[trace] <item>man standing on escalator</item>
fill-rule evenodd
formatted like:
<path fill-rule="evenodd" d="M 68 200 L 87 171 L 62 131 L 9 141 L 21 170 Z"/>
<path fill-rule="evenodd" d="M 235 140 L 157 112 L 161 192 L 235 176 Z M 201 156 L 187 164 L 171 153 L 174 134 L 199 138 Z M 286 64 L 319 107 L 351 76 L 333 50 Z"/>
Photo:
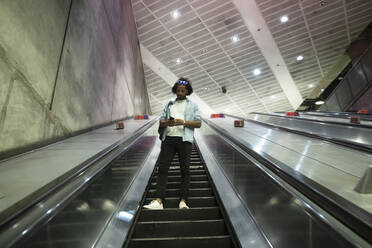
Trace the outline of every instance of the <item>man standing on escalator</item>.
<path fill-rule="evenodd" d="M 176 153 L 178 153 L 181 171 L 181 183 L 179 209 L 188 209 L 187 202 L 189 187 L 190 176 L 189 175 L 189 165 L 195 128 L 200 128 L 201 122 L 198 106 L 196 103 L 188 99 L 187 96 L 191 95 L 193 91 L 190 80 L 182 77 L 172 86 L 172 92 L 177 95 L 176 101 L 170 101 L 164 108 L 159 125 L 166 128 L 161 138 L 162 139 L 161 150 L 159 157 L 159 171 L 157 180 L 156 195 L 156 199 L 149 204 L 144 206 L 144 208 L 151 209 L 163 209 L 163 202 L 165 197 L 165 193 L 168 170 L 172 160 Z"/>

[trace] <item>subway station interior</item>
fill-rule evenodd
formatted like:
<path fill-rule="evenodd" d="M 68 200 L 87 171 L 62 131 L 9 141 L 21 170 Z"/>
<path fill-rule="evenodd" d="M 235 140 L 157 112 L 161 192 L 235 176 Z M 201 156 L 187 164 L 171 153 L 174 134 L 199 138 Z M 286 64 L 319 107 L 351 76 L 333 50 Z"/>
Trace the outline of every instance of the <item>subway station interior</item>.
<path fill-rule="evenodd" d="M 271 248 L 372 247 L 372 0 L 62 0 L 1 0 L 0 5 L 0 247 L 61 248 L 172 248 L 237 248 L 256 247 Z M 159 199 L 160 155 L 172 134 L 170 115 L 181 101 L 185 102 L 177 139 L 190 144 L 187 207 L 181 207 L 180 195 L 185 183 L 183 152 L 178 149 L 168 164 L 162 210 L 146 208 Z M 182 88 L 189 92 L 194 91 L 183 101 L 178 90 Z M 163 121 L 167 126 L 158 135 Z"/>

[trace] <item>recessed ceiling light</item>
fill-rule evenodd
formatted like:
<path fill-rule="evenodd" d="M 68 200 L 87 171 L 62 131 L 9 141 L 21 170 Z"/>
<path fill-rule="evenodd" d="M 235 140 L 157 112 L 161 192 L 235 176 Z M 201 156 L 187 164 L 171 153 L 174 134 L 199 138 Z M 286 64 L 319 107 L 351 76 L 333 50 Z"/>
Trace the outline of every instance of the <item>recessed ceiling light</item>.
<path fill-rule="evenodd" d="M 181 63 L 181 59 L 179 58 L 177 58 L 176 61 L 177 64 L 180 64 Z"/>
<path fill-rule="evenodd" d="M 299 56 L 298 55 L 296 59 L 298 60 L 296 61 L 301 61 L 305 58 L 301 55 L 300 55 Z"/>
<path fill-rule="evenodd" d="M 323 90 L 325 89 L 321 89 L 321 92 L 325 91 Z"/>
<path fill-rule="evenodd" d="M 324 101 L 319 101 L 315 102 L 316 105 L 320 105 L 324 104 Z"/>
<path fill-rule="evenodd" d="M 313 88 L 314 86 L 314 84 L 309 84 L 308 86 L 309 88 Z"/>
<path fill-rule="evenodd" d="M 232 42 L 235 43 L 239 41 L 239 36 L 237 35 L 235 35 L 231 37 Z"/>
<path fill-rule="evenodd" d="M 277 97 L 275 95 L 271 95 L 271 99 L 275 99 Z"/>
<path fill-rule="evenodd" d="M 280 20 L 283 24 L 284 23 L 288 21 L 289 19 L 287 15 L 285 15 L 281 17 Z"/>
<path fill-rule="evenodd" d="M 259 69 L 255 69 L 253 72 L 254 76 L 255 74 L 256 76 L 261 74 L 261 70 Z"/>
<path fill-rule="evenodd" d="M 175 19 L 179 18 L 180 16 L 180 12 L 177 10 L 175 10 L 171 12 L 171 16 Z"/>

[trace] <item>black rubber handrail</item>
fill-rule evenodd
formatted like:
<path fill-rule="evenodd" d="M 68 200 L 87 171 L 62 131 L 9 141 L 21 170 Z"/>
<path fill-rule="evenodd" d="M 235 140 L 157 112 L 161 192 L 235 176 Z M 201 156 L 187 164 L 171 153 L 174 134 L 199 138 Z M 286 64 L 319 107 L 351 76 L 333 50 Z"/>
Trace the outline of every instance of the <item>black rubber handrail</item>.
<path fill-rule="evenodd" d="M 238 138 L 234 137 L 226 130 L 220 127 L 208 120 L 203 119 L 211 128 L 235 144 L 241 149 L 247 153 L 283 180 L 323 209 L 368 242 L 372 244 L 372 237 L 371 233 L 372 223 L 372 215 L 368 212 L 362 209 L 353 203 L 345 199 L 321 185 L 289 167 L 264 152 L 257 153 L 252 146 L 245 144 Z"/>

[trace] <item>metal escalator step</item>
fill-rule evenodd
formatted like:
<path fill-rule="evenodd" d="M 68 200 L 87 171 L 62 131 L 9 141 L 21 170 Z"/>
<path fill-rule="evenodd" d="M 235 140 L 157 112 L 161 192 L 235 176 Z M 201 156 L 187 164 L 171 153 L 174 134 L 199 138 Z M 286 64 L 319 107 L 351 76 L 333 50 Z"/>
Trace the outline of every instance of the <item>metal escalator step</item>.
<path fill-rule="evenodd" d="M 197 161 L 190 161 L 190 166 L 193 165 L 201 165 L 204 163 L 200 160 L 195 160 Z M 172 160 L 171 165 L 177 165 L 180 163 L 177 161 L 173 161 Z"/>
<path fill-rule="evenodd" d="M 206 236 L 223 235 L 227 234 L 227 230 L 223 219 L 219 219 L 217 220 L 213 220 L 173 221 L 159 221 L 143 222 L 139 222 L 138 221 L 133 233 L 133 238 L 143 238 L 166 237 L 185 237 Z"/>
<path fill-rule="evenodd" d="M 190 158 L 190 160 L 201 160 L 201 157 L 198 155 L 191 155 Z"/>
<path fill-rule="evenodd" d="M 189 189 L 189 196 L 192 197 L 198 197 L 213 196 L 213 192 L 211 188 L 193 188 Z M 180 195 L 180 189 L 166 189 L 165 196 L 168 197 L 179 197 Z M 153 190 L 149 190 L 147 194 L 147 197 L 155 197 L 156 191 L 155 189 L 151 189 Z"/>
<path fill-rule="evenodd" d="M 190 175 L 202 175 L 206 174 L 206 171 L 202 169 L 192 169 L 194 170 L 189 170 Z M 181 175 L 181 170 L 177 169 L 178 170 L 174 169 L 172 169 L 168 171 L 168 175 Z M 158 174 L 158 172 L 156 172 L 155 171 L 154 176 L 157 176 Z"/>
<path fill-rule="evenodd" d="M 196 207 L 208 207 L 217 206 L 217 203 L 215 197 L 188 197 L 187 205 L 191 208 Z M 179 197 L 166 197 L 164 200 L 164 208 L 178 208 L 179 204 Z M 149 204 L 151 201 L 155 199 L 156 198 L 146 198 L 145 204 Z"/>
<path fill-rule="evenodd" d="M 207 175 L 190 175 L 190 181 L 204 181 L 208 180 Z M 167 181 L 170 182 L 180 182 L 181 180 L 181 176 L 179 175 L 168 175 L 167 177 Z M 153 176 L 151 180 L 152 182 L 156 182 L 157 178 L 157 176 Z"/>
<path fill-rule="evenodd" d="M 198 165 L 190 165 L 189 168 L 191 170 L 204 170 L 204 165 L 202 164 Z M 178 165 L 174 165 L 170 166 L 168 171 L 176 170 L 180 170 L 180 166 L 177 164 Z M 156 166 L 156 170 L 158 169 Z"/>
<path fill-rule="evenodd" d="M 138 221 L 144 222 L 145 221 L 155 221 L 178 220 L 198 220 L 217 219 L 221 219 L 221 214 L 218 207 L 202 207 L 200 208 L 191 208 L 186 210 L 182 209 L 174 208 L 165 209 L 160 211 L 156 211 L 147 209 L 142 209 L 140 216 Z"/>
<path fill-rule="evenodd" d="M 216 248 L 228 248 L 233 247 L 231 243 L 231 237 L 228 235 L 222 235 L 218 236 L 193 237 L 182 237 L 160 238 L 155 238 L 133 239 L 128 248 L 152 248 L 156 247 L 167 248 L 175 248 L 173 247 L 182 248 L 207 248 L 211 247 Z"/>
<path fill-rule="evenodd" d="M 199 159 L 200 160 L 201 159 L 200 155 L 196 153 L 192 153 L 190 156 L 191 159 Z M 176 154 L 173 159 L 178 159 L 178 157 L 179 159 L 178 154 Z"/>
<path fill-rule="evenodd" d="M 206 188 L 210 187 L 210 185 L 209 181 L 190 181 L 189 189 L 190 188 Z M 180 182 L 167 182 L 166 188 L 169 189 L 175 189 L 180 188 L 181 184 Z M 156 183 L 151 183 L 150 189 L 156 189 Z"/>

